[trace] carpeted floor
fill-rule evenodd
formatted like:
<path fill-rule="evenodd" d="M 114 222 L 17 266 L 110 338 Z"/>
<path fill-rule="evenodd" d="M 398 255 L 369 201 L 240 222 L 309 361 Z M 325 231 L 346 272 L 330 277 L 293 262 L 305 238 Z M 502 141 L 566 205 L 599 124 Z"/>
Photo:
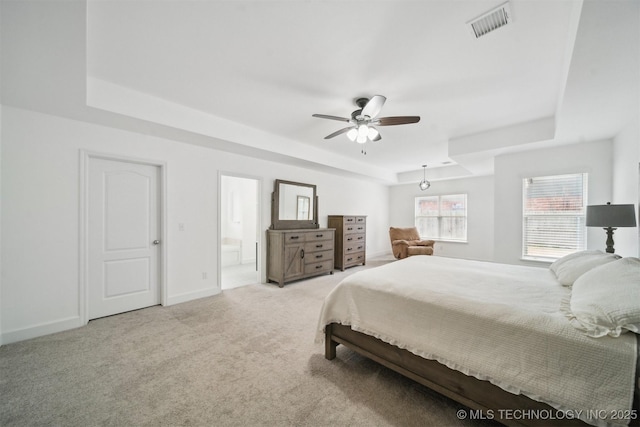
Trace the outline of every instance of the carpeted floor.
<path fill-rule="evenodd" d="M 345 276 L 376 265 L 375 261 L 363 267 L 286 285 L 282 289 L 274 285 L 256 284 L 225 291 L 220 295 L 168 307 L 154 307 L 91 321 L 86 327 L 0 347 L 0 426 L 389 426 L 494 426 L 490 421 L 459 420 L 456 414 L 462 406 L 340 346 L 336 360 L 328 361 L 323 357 L 323 345 L 314 342 L 318 316 L 325 295 Z"/>

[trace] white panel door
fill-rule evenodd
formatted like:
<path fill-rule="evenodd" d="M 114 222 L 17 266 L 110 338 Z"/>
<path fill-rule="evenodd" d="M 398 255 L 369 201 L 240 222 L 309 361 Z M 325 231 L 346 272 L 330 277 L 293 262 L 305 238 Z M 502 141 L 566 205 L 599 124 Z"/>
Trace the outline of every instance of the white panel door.
<path fill-rule="evenodd" d="M 89 184 L 88 188 L 89 212 L 88 237 L 89 258 L 88 265 L 88 318 L 92 319 L 159 304 L 160 300 L 159 272 L 160 246 L 158 190 L 159 167 L 150 165 L 111 160 L 92 158 L 89 165 Z"/>

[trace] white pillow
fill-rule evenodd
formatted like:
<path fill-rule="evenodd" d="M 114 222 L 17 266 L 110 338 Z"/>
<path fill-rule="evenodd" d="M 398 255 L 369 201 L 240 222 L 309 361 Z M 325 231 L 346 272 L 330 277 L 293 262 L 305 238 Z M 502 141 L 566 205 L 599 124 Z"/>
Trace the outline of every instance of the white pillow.
<path fill-rule="evenodd" d="M 606 254 L 600 251 L 582 251 L 582 252 L 571 254 L 557 261 L 554 269 L 550 267 L 555 274 L 558 280 L 562 285 L 569 286 L 573 284 L 580 276 L 595 267 L 618 260 L 620 257 L 614 254 Z"/>
<path fill-rule="evenodd" d="M 549 266 L 550 270 L 556 274 L 558 268 L 562 265 L 568 261 L 587 255 L 604 254 L 604 252 L 597 250 L 584 250 L 582 251 L 574 252 L 570 254 L 564 256 L 555 261 Z"/>
<path fill-rule="evenodd" d="M 595 268 L 587 272 L 577 279 L 573 286 L 568 306 L 564 305 L 563 310 L 574 327 L 584 331 L 590 337 L 601 337 L 606 335 L 617 337 L 628 330 L 636 333 L 640 332 L 640 258 L 627 257 Z"/>

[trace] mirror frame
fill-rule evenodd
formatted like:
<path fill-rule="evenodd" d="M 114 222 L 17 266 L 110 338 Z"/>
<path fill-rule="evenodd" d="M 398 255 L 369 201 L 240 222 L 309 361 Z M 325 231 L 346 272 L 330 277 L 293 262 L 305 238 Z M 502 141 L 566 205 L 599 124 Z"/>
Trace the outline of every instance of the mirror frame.
<path fill-rule="evenodd" d="M 290 181 L 285 180 L 275 179 L 274 188 L 271 201 L 272 205 L 271 214 L 271 229 L 277 230 L 298 229 L 315 229 L 319 228 L 318 219 L 318 198 L 316 192 L 316 185 Z M 312 218 L 308 220 L 283 220 L 279 219 L 280 203 L 279 205 L 280 195 L 280 185 L 283 184 L 312 188 L 313 192 L 312 200 L 313 200 Z"/>

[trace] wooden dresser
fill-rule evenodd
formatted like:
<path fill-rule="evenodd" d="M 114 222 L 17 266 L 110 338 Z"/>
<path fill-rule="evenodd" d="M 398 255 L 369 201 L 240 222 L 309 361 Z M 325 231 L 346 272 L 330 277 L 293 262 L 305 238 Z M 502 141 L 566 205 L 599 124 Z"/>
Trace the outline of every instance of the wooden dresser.
<path fill-rule="evenodd" d="M 335 230 L 330 228 L 324 229 L 317 229 L 267 230 L 267 259 L 267 280 L 275 282 L 281 287 L 288 282 L 327 273 L 333 274 L 334 264 L 334 254 Z"/>
<path fill-rule="evenodd" d="M 328 218 L 328 227 L 336 229 L 335 244 L 335 267 L 343 271 L 347 268 L 356 265 L 365 265 L 366 261 L 366 216 L 354 216 L 330 215 Z"/>

